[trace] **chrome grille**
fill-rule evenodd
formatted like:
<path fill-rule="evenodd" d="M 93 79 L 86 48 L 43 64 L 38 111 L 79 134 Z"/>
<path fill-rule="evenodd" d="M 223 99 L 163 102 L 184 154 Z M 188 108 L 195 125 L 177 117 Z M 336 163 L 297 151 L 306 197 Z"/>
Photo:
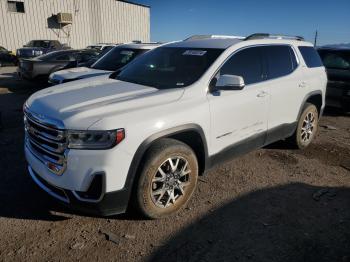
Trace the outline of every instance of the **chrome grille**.
<path fill-rule="evenodd" d="M 25 115 L 24 117 L 26 146 L 31 152 L 35 156 L 42 162 L 43 162 L 50 171 L 58 175 L 60 175 L 65 171 L 66 167 L 67 140 L 66 135 L 64 130 L 57 127 L 51 123 L 45 121 L 45 117 L 42 121 L 40 118 L 40 120 L 27 110 L 24 110 Z"/>

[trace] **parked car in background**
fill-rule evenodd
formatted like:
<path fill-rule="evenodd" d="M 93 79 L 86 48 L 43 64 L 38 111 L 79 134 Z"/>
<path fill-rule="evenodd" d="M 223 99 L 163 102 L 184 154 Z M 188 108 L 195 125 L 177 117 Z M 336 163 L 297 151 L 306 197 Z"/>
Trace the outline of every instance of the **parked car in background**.
<path fill-rule="evenodd" d="M 102 50 L 100 50 L 96 49 L 97 52 L 99 52 L 99 55 L 92 58 L 88 61 L 80 64 L 81 67 L 90 67 L 99 59 L 114 48 L 116 46 L 111 46 L 107 48 L 105 48 Z"/>
<path fill-rule="evenodd" d="M 120 45 L 115 47 L 93 64 L 90 68 L 86 67 L 73 68 L 52 73 L 49 77 L 49 82 L 53 85 L 90 77 L 102 75 L 108 75 L 124 66 L 140 55 L 150 50 L 159 46 L 159 44 L 147 43 L 143 43 L 141 44 L 126 44 Z"/>
<path fill-rule="evenodd" d="M 30 58 L 39 56 L 53 51 L 69 49 L 69 47 L 64 44 L 61 44 L 59 41 L 55 40 L 32 40 L 25 45 L 21 48 L 17 49 L 16 54 L 19 59 L 24 58 Z"/>
<path fill-rule="evenodd" d="M 93 49 L 74 50 L 70 50 L 55 51 L 35 58 L 29 59 L 21 59 L 19 63 L 18 69 L 18 73 L 21 78 L 28 79 L 46 79 L 53 72 L 64 69 L 69 68 L 76 67 L 85 62 L 89 60 L 100 53 Z"/>
<path fill-rule="evenodd" d="M 326 73 L 319 55 L 311 44 L 298 37 L 271 36 L 267 34 L 255 34 L 244 39 L 205 37 L 166 44 L 146 53 L 108 77 L 101 76 L 48 88 L 32 95 L 24 104 L 25 124 L 25 151 L 29 173 L 38 186 L 60 201 L 74 208 L 95 214 L 110 215 L 125 212 L 129 206 L 148 218 L 159 218 L 173 214 L 188 203 L 196 187 L 198 176 L 223 161 L 282 139 L 286 139 L 297 148 L 303 149 L 310 145 L 317 133 L 319 118 L 322 114 L 327 81 Z"/>
<path fill-rule="evenodd" d="M 110 50 L 114 47 L 120 44 L 104 43 L 97 43 L 99 44 L 91 45 L 90 45 L 85 48 L 90 49 L 95 49 L 101 51 L 105 51 L 103 50 L 107 51 Z"/>
<path fill-rule="evenodd" d="M 350 47 L 345 48 L 339 47 L 340 48 L 332 47 L 324 47 L 317 49 L 320 55 L 327 72 L 328 77 L 328 81 L 326 97 L 326 105 L 329 106 L 340 108 L 345 111 L 350 111 Z"/>
<path fill-rule="evenodd" d="M 13 55 L 11 51 L 9 51 L 3 47 L 1 45 L 0 47 L 0 67 L 7 65 L 17 65 L 18 61 L 17 57 L 14 55 Z"/>

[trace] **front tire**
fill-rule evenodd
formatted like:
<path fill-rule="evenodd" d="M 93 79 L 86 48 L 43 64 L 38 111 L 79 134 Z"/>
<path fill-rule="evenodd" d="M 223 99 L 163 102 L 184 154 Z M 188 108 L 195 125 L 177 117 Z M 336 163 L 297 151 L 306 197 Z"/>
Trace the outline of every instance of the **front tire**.
<path fill-rule="evenodd" d="M 136 208 L 145 217 L 154 219 L 163 217 L 174 214 L 187 204 L 193 193 L 197 184 L 198 170 L 198 164 L 196 156 L 191 148 L 182 142 L 172 139 L 161 139 L 155 142 L 147 152 L 146 158 L 138 181 L 136 187 Z"/>
<path fill-rule="evenodd" d="M 294 147 L 298 148 L 299 149 L 303 149 L 307 147 L 313 140 L 316 136 L 318 129 L 318 123 L 319 117 L 318 119 L 319 114 L 317 109 L 315 105 L 308 103 L 305 106 L 303 111 L 299 119 L 296 131 L 290 139 L 290 141 Z"/>

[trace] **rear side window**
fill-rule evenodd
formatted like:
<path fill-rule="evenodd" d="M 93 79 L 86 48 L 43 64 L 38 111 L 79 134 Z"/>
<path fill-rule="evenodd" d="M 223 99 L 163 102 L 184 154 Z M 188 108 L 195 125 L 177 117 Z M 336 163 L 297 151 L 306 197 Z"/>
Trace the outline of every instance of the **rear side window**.
<path fill-rule="evenodd" d="M 299 46 L 298 48 L 301 53 L 306 64 L 308 68 L 322 67 L 323 65 L 323 64 L 319 55 L 316 50 L 312 47 L 308 46 Z"/>
<path fill-rule="evenodd" d="M 289 74 L 294 71 L 297 66 L 297 62 L 293 51 L 290 46 L 285 45 L 277 46 L 270 46 L 264 47 L 263 51 L 267 59 L 267 67 L 268 79 L 278 78 Z"/>
<path fill-rule="evenodd" d="M 260 47 L 253 47 L 242 50 L 235 54 L 224 64 L 220 70 L 220 75 L 224 75 L 227 74 L 231 75 L 235 75 L 243 77 L 245 84 L 251 84 L 256 83 L 262 81 L 262 55 Z"/>

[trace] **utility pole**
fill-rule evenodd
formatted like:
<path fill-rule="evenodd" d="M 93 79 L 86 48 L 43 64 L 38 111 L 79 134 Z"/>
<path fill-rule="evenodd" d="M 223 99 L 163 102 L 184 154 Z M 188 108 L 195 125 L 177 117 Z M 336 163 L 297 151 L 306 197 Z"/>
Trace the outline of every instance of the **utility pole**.
<path fill-rule="evenodd" d="M 316 30 L 315 34 L 314 43 L 314 47 L 318 46 L 317 45 L 318 31 Z"/>

